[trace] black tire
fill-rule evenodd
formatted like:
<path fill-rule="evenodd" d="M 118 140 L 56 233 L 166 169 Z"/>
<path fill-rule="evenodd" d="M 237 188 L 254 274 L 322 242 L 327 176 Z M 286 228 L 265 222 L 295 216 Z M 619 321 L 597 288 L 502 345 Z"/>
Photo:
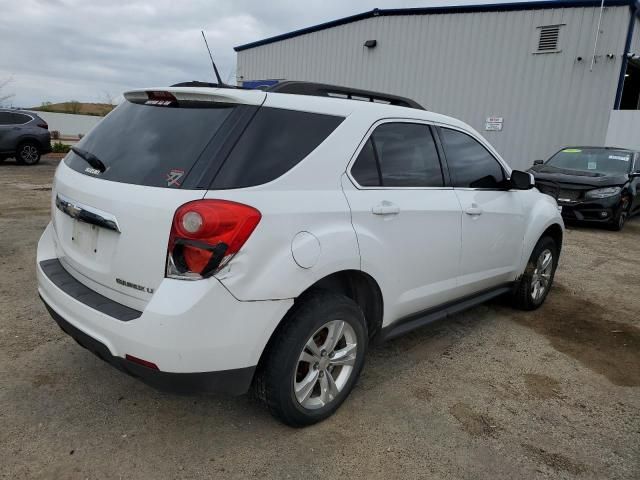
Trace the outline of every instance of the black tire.
<path fill-rule="evenodd" d="M 534 310 L 540 307 L 544 302 L 552 286 L 559 258 L 559 250 L 558 246 L 553 238 L 549 236 L 543 236 L 537 243 L 533 250 L 524 273 L 519 280 L 513 294 L 512 303 L 514 307 L 523 310 Z M 551 254 L 551 269 L 549 273 L 548 283 L 539 297 L 534 292 L 534 285 L 538 277 L 538 261 L 541 257 L 543 253 L 549 251 Z"/>
<path fill-rule="evenodd" d="M 626 223 L 629 217 L 629 210 L 630 202 L 629 197 L 624 197 L 622 198 L 620 206 L 612 222 L 609 226 L 610 230 L 617 231 L 621 231 Z"/>
<path fill-rule="evenodd" d="M 255 376 L 253 388 L 255 396 L 265 404 L 272 415 L 287 425 L 294 427 L 303 427 L 316 423 L 329 417 L 335 412 L 347 397 L 357 381 L 363 367 L 368 344 L 368 335 L 364 315 L 360 307 L 347 296 L 320 290 L 311 292 L 300 298 L 278 328 L 264 353 Z M 323 406 L 312 409 L 305 408 L 299 401 L 294 390 L 294 383 L 301 367 L 300 356 L 308 341 L 328 322 L 333 320 L 342 320 L 350 326 L 357 340 L 357 345 L 353 367 L 342 388 L 337 395 Z M 313 367 L 309 363 L 307 375 L 311 374 L 311 367 L 318 371 L 317 364 Z M 319 381 L 315 391 L 323 385 Z M 336 367 L 329 366 L 334 372 Z M 341 370 L 337 370 L 339 378 Z"/>
<path fill-rule="evenodd" d="M 41 151 L 40 146 L 36 143 L 31 141 L 27 141 L 20 144 L 16 152 L 16 160 L 18 164 L 31 166 L 39 163 L 41 156 Z"/>

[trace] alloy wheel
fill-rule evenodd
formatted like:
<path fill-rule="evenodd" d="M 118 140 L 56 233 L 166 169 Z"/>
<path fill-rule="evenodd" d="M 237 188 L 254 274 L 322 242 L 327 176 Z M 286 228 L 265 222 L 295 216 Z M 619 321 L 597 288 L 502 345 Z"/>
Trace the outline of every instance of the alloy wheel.
<path fill-rule="evenodd" d="M 24 145 L 20 151 L 20 156 L 23 162 L 27 164 L 32 164 L 36 162 L 38 158 L 38 151 L 36 147 L 32 145 L 28 144 Z"/>
<path fill-rule="evenodd" d="M 345 387 L 353 372 L 358 350 L 356 333 L 349 323 L 342 320 L 332 320 L 320 327 L 307 341 L 299 357 L 296 367 L 293 383 L 293 389 L 296 400 L 304 408 L 312 410 L 324 407 L 333 401 Z"/>
<path fill-rule="evenodd" d="M 545 249 L 540 254 L 536 262 L 536 266 L 532 276 L 531 285 L 531 295 L 534 301 L 537 302 L 543 298 L 549 287 L 551 282 L 551 277 L 553 269 L 553 255 L 550 249 Z"/>

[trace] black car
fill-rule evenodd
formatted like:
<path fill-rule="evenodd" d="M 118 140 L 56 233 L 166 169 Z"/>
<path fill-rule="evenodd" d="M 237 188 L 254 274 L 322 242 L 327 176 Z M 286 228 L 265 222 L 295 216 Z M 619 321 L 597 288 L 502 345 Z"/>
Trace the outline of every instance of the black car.
<path fill-rule="evenodd" d="M 42 154 L 51 152 L 51 139 L 47 124 L 43 119 L 33 112 L 16 110 L 0 110 L 0 161 L 14 156 L 19 164 L 28 165 L 34 165 L 38 163 Z"/>
<path fill-rule="evenodd" d="M 621 230 L 628 218 L 640 211 L 640 152 L 627 149 L 603 147 L 569 147 L 561 150 L 545 162 L 541 160 L 536 161 L 530 171 L 534 176 L 539 190 L 556 198 L 562 209 L 563 218 L 568 221 L 589 222 L 604 224 L 615 230 Z"/>

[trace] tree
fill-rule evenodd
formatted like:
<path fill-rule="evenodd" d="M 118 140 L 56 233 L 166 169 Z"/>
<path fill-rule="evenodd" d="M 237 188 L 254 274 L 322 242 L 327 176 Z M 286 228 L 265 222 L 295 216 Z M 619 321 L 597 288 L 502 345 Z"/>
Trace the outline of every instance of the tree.
<path fill-rule="evenodd" d="M 106 115 L 115 108 L 115 104 L 113 95 L 108 91 L 104 90 L 102 93 L 102 97 L 101 99 L 103 104 L 102 113 L 103 116 Z"/>
<path fill-rule="evenodd" d="M 10 99 L 14 97 L 16 95 L 12 93 L 7 93 L 6 89 L 11 82 L 13 81 L 13 77 L 8 77 L 4 79 L 0 79 L 0 106 L 1 106 Z"/>
<path fill-rule="evenodd" d="M 72 100 L 67 103 L 67 109 L 70 113 L 74 114 L 78 114 L 80 112 L 81 106 L 80 102 L 76 100 Z"/>

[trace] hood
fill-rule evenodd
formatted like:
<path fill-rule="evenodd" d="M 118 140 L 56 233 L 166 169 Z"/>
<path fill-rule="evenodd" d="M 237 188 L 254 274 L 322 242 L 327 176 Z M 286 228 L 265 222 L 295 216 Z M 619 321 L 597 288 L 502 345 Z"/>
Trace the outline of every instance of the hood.
<path fill-rule="evenodd" d="M 536 165 L 528 171 L 534 175 L 536 180 L 553 182 L 557 182 L 563 184 L 571 184 L 582 185 L 597 188 L 602 188 L 612 186 L 621 186 L 628 182 L 629 178 L 627 174 L 605 175 L 605 174 L 586 171 L 580 171 L 559 169 L 545 165 Z"/>

